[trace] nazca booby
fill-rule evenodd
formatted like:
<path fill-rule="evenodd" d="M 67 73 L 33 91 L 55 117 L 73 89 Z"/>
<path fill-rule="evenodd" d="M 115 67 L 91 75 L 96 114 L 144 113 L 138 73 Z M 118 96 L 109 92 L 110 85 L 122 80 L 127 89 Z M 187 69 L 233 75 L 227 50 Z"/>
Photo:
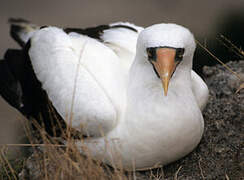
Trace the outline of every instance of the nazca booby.
<path fill-rule="evenodd" d="M 3 88 L 10 89 L 13 96 L 19 98 L 10 98 L 6 91 L 1 91 L 2 96 L 13 106 L 28 116 L 38 117 L 38 113 L 45 115 L 49 109 L 45 109 L 49 101 L 59 117 L 68 123 L 67 114 L 70 110 L 71 103 L 73 114 L 71 127 L 89 138 L 76 141 L 76 145 L 82 152 L 82 146 L 86 146 L 94 159 L 100 159 L 106 163 L 112 165 L 122 164 L 123 168 L 127 170 L 137 170 L 151 168 L 167 164 L 184 156 L 193 150 L 199 142 L 203 133 L 204 123 L 201 111 L 207 102 L 208 88 L 201 78 L 192 69 L 192 61 L 195 48 L 194 37 L 188 29 L 175 24 L 158 24 L 145 28 L 139 27 L 129 23 L 117 23 L 85 29 L 66 28 L 30 26 L 28 22 L 20 19 L 12 21 L 12 37 L 23 47 L 24 51 L 10 50 L 6 53 L 5 58 L 0 67 L 10 74 L 7 79 L 0 81 L 4 84 Z M 20 63 L 20 70 L 16 71 L 17 53 L 22 53 Z M 52 124 L 49 118 L 46 123 Z"/>

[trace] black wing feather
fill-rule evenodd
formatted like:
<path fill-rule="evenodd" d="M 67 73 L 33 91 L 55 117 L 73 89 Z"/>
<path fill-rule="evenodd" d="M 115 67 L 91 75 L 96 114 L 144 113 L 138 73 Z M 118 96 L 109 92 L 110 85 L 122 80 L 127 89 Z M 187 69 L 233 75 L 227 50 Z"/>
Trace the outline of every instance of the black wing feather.
<path fill-rule="evenodd" d="M 4 60 L 0 60 L 0 95 L 12 106 L 18 110 L 24 115 L 28 118 L 32 118 L 36 119 L 39 124 L 44 127 L 46 131 L 49 135 L 56 136 L 60 136 L 63 131 L 67 128 L 64 121 L 50 102 L 46 93 L 42 88 L 41 84 L 36 77 L 32 66 L 28 52 L 30 47 L 30 40 L 26 45 L 23 50 L 8 50 L 5 54 Z"/>
<path fill-rule="evenodd" d="M 102 39 L 101 40 L 101 35 L 103 34 L 105 30 L 119 28 L 123 28 L 128 29 L 135 32 L 139 32 L 136 29 L 130 26 L 122 25 L 112 25 L 114 26 L 108 25 L 99 25 L 101 26 L 92 27 L 83 29 L 79 28 L 64 28 L 64 30 L 66 33 L 75 32 L 80 34 L 90 36 L 88 37 L 94 38 L 101 41 Z"/>
<path fill-rule="evenodd" d="M 86 28 L 87 29 L 75 28 L 65 28 L 64 30 L 66 33 L 75 32 L 80 34 L 90 36 L 88 37 L 94 38 L 100 40 L 102 39 L 100 38 L 103 33 L 103 31 L 110 28 L 108 25 L 99 25 L 101 26 Z"/>
<path fill-rule="evenodd" d="M 22 99 L 22 90 L 20 84 L 20 82 L 15 78 L 10 69 L 8 65 L 6 60 L 1 60 L 0 63 L 0 93 L 1 95 L 5 100 L 7 102 L 12 106 L 22 112 L 22 108 L 23 104 Z"/>

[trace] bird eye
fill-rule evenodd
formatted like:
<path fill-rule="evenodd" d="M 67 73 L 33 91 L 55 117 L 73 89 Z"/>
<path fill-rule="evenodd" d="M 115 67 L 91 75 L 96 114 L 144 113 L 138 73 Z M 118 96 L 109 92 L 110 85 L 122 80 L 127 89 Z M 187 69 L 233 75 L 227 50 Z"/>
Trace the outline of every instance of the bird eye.
<path fill-rule="evenodd" d="M 156 48 L 147 48 L 148 60 L 152 61 L 156 61 Z"/>
<path fill-rule="evenodd" d="M 184 48 L 177 48 L 176 51 L 175 61 L 181 61 L 183 58 L 184 52 Z"/>

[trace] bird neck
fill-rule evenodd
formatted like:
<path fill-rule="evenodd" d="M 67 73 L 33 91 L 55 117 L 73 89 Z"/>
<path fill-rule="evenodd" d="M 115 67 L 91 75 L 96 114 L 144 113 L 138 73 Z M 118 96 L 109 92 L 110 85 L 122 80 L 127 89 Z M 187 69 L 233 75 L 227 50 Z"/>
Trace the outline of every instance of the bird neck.
<path fill-rule="evenodd" d="M 129 80 L 128 84 L 127 95 L 126 120 L 131 122 L 132 121 L 137 121 L 140 119 L 144 119 L 146 122 L 148 116 L 148 121 L 152 118 L 156 119 L 160 119 L 162 115 L 166 114 L 177 107 L 183 106 L 187 103 L 196 103 L 191 88 L 191 71 L 190 64 L 191 66 L 192 57 L 184 57 L 187 58 L 191 58 L 183 61 L 179 64 L 170 81 L 167 96 L 164 95 L 162 84 L 160 79 L 156 75 L 152 66 L 145 57 L 137 54 L 134 62 L 131 67 L 129 75 Z"/>

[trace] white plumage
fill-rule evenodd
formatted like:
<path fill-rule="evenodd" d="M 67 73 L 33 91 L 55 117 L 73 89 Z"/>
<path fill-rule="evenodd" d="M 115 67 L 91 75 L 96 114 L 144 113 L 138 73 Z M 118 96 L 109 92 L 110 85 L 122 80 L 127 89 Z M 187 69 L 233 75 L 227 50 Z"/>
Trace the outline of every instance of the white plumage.
<path fill-rule="evenodd" d="M 116 23 L 131 26 L 139 31 L 137 32 L 122 28 L 106 29 L 101 37 L 102 42 L 80 34 L 74 33 L 67 34 L 61 29 L 54 27 L 45 28 L 35 32 L 31 40 L 31 47 L 29 53 L 34 71 L 43 88 L 47 93 L 49 98 L 60 115 L 69 123 L 67 116 L 70 111 L 75 86 L 75 96 L 73 106 L 73 112 L 72 127 L 84 134 L 92 137 L 76 143 L 78 147 L 87 146 L 95 159 L 101 159 L 108 164 L 115 165 L 121 161 L 126 170 L 139 169 L 145 169 L 167 164 L 184 156 L 193 150 L 200 141 L 203 131 L 204 124 L 201 112 L 207 101 L 208 91 L 206 84 L 201 79 L 192 69 L 192 60 L 195 47 L 194 37 L 186 28 L 173 24 L 157 24 L 145 29 L 130 24 Z M 183 58 L 176 68 L 170 79 L 167 96 L 163 92 L 162 82 L 156 75 L 152 63 L 148 60 L 147 47 L 160 49 L 165 47 L 176 48 L 185 48 Z"/>

